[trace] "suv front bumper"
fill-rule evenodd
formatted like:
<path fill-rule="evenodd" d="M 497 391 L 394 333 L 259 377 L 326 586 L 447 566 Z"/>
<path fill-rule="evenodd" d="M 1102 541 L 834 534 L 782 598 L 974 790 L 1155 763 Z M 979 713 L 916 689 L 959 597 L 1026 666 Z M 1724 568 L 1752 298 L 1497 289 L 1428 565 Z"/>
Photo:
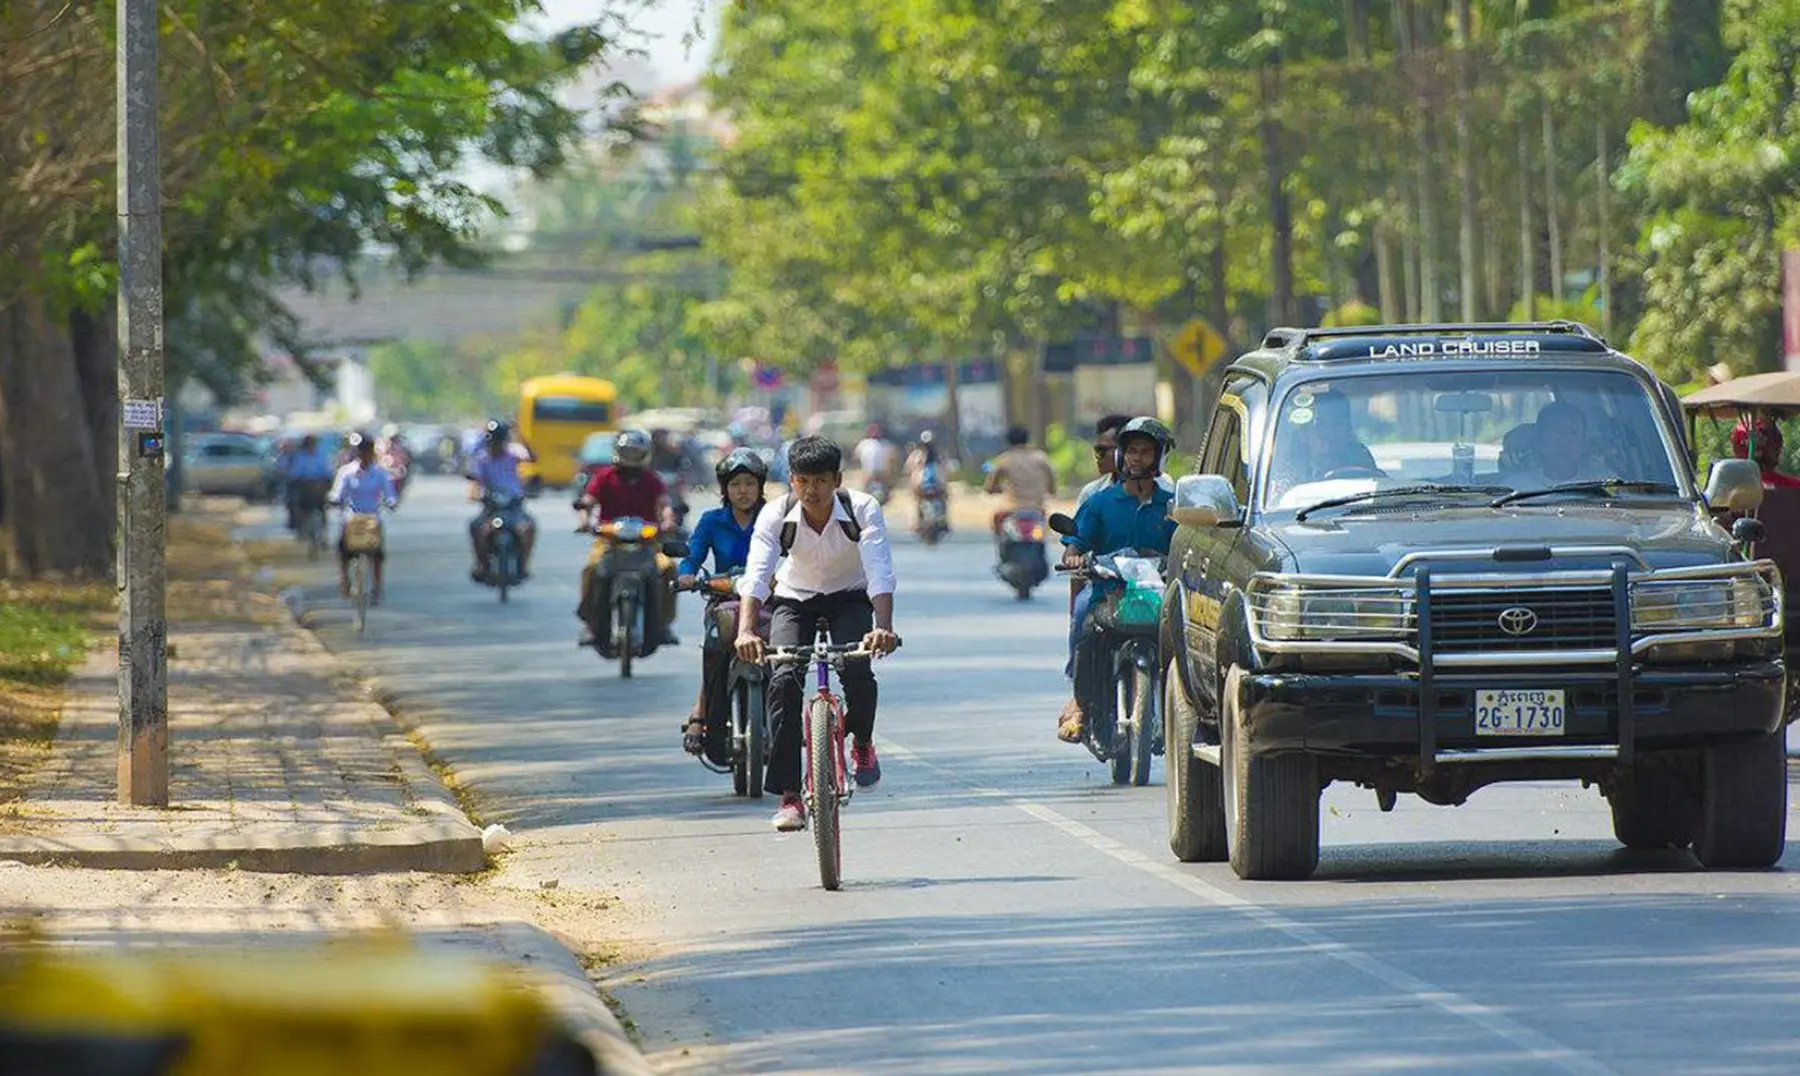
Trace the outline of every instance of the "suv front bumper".
<path fill-rule="evenodd" d="M 1425 707 L 1418 674 L 1314 674 L 1275 672 L 1251 673 L 1244 678 L 1240 702 L 1248 750 L 1254 754 L 1291 751 L 1357 757 L 1413 756 L 1426 766 L 1439 762 L 1480 760 L 1469 752 L 1490 751 L 1497 758 L 1512 752 L 1572 753 L 1591 747 L 1590 757 L 1613 757 L 1603 750 L 1615 747 L 1618 760 L 1629 761 L 1633 751 L 1680 748 L 1778 731 L 1782 726 L 1785 664 L 1780 659 L 1695 668 L 1636 667 L 1625 679 L 1609 668 L 1437 675 L 1429 679 L 1434 705 Z M 1565 735 L 1554 737 L 1476 736 L 1473 701 L 1477 689 L 1559 689 L 1568 693 Z M 1630 694 L 1622 707 L 1621 682 Z"/>

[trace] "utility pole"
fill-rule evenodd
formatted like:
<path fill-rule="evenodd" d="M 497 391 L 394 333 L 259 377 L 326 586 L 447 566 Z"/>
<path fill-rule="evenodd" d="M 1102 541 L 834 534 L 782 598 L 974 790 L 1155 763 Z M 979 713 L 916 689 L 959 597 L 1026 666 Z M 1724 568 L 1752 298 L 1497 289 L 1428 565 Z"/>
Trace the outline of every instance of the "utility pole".
<path fill-rule="evenodd" d="M 165 595 L 164 386 L 162 245 L 158 81 L 158 0 L 119 0 L 117 10 L 117 163 L 120 290 L 118 311 L 120 416 L 118 501 L 119 683 L 118 801 L 139 806 L 167 806 L 169 798 Z"/>

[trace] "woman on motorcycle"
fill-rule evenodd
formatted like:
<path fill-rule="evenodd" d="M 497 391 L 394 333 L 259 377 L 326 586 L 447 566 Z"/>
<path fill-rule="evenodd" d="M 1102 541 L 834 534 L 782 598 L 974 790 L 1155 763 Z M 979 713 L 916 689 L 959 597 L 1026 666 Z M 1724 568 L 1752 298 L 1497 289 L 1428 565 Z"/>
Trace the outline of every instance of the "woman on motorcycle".
<path fill-rule="evenodd" d="M 693 586 L 697 575 L 711 555 L 713 575 L 723 575 L 743 568 L 747 561 L 753 527 L 765 503 L 764 489 L 770 470 L 759 454 L 745 447 L 732 450 L 715 465 L 715 473 L 724 505 L 705 511 L 694 528 L 689 544 L 689 554 L 679 565 L 678 586 Z M 710 603 L 706 615 L 719 618 L 717 638 L 722 641 L 718 653 L 703 653 L 703 672 L 699 696 L 683 729 L 683 747 L 690 754 L 699 754 L 708 747 L 708 702 L 722 681 L 731 656 L 730 643 L 736 636 L 737 603 L 734 595 L 730 600 Z M 722 743 L 715 743 L 709 756 L 722 754 Z M 712 760 L 723 765 L 726 760 L 716 757 Z"/>

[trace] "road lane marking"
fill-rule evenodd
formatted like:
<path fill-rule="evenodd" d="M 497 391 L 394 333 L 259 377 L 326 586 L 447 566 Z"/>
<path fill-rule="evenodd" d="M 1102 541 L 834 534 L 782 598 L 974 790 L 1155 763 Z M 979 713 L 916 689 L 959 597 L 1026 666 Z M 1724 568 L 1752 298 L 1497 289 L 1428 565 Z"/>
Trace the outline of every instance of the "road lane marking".
<path fill-rule="evenodd" d="M 957 781 L 979 796 L 999 800 L 1083 843 L 1093 850 L 1141 872 L 1171 884 L 1215 906 L 1241 914 L 1260 926 L 1288 937 L 1310 951 L 1346 965 L 1397 990 L 1415 1002 L 1467 1020 L 1529 1054 L 1529 1060 L 1583 1076 L 1618 1076 L 1614 1069 L 1488 1006 L 1424 979 L 1299 922 L 1134 849 L 1046 805 L 997 789 L 971 785 L 952 769 L 923 759 L 918 753 L 883 736 L 878 740 L 884 752 Z"/>

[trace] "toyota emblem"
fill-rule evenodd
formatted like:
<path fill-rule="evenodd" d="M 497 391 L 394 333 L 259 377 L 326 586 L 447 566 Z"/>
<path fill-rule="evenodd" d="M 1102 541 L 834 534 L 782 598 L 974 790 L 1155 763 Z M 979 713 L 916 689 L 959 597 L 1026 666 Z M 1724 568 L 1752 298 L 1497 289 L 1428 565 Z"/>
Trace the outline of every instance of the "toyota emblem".
<path fill-rule="evenodd" d="M 1531 633 L 1538 626 L 1538 616 L 1532 609 L 1524 607 L 1510 607 L 1501 612 L 1497 619 L 1499 628 L 1509 636 L 1519 637 Z"/>

